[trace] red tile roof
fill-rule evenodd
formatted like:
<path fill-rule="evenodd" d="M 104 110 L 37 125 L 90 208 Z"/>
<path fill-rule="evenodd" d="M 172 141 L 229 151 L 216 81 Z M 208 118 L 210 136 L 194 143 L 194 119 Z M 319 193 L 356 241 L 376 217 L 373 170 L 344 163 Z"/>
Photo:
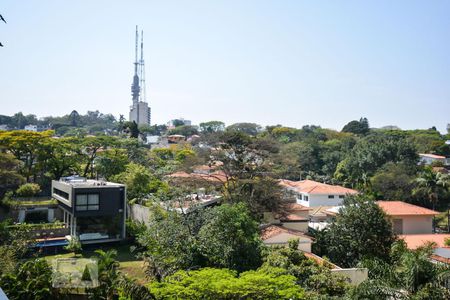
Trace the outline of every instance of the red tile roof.
<path fill-rule="evenodd" d="M 271 225 L 261 230 L 261 235 L 260 235 L 262 240 L 266 240 L 273 237 L 283 233 L 287 233 L 301 237 L 303 237 L 308 238 L 312 240 L 312 237 L 306 235 L 302 232 L 285 228 L 285 227 L 275 225 Z"/>
<path fill-rule="evenodd" d="M 282 186 L 295 189 L 297 192 L 301 192 L 311 194 L 320 194 L 335 195 L 356 194 L 358 191 L 340 186 L 335 185 L 331 185 L 310 180 L 295 181 L 285 180 L 281 180 L 279 181 Z"/>
<path fill-rule="evenodd" d="M 295 214 L 288 214 L 284 216 L 281 216 L 280 219 L 282 221 L 306 221 L 310 219 L 303 217 L 302 217 Z"/>
<path fill-rule="evenodd" d="M 298 211 L 308 211 L 311 209 L 307 207 L 297 203 L 290 203 L 285 206 L 287 211 L 293 212 Z"/>
<path fill-rule="evenodd" d="M 401 216 L 414 215 L 431 216 L 437 215 L 440 213 L 426 208 L 411 204 L 401 201 L 377 201 L 377 204 L 384 210 L 387 215 L 392 216 Z"/>
<path fill-rule="evenodd" d="M 437 247 L 444 247 L 445 245 L 445 239 L 450 238 L 450 234 L 413 234 L 411 235 L 399 235 L 399 238 L 404 240 L 406 243 L 409 249 L 415 249 L 421 246 L 422 246 L 428 242 L 432 242 L 436 243 Z"/>
<path fill-rule="evenodd" d="M 420 153 L 419 156 L 421 156 L 437 159 L 444 159 L 447 157 L 443 156 L 434 154 Z"/>

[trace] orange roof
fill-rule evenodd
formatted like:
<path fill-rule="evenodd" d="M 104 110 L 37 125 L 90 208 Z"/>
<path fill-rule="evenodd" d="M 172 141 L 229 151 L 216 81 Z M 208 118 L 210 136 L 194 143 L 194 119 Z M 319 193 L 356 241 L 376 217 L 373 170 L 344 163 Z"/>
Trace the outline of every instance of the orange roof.
<path fill-rule="evenodd" d="M 447 157 L 443 156 L 434 154 L 420 153 L 419 156 L 429 157 L 430 158 L 440 159 L 444 159 Z"/>
<path fill-rule="evenodd" d="M 309 219 L 299 216 L 295 214 L 287 214 L 289 215 L 281 216 L 280 219 L 282 221 L 306 221 Z"/>
<path fill-rule="evenodd" d="M 260 235 L 262 240 L 266 240 L 273 237 L 283 233 L 287 233 L 301 237 L 305 237 L 311 239 L 312 241 L 311 237 L 306 235 L 302 232 L 285 228 L 285 227 L 273 225 L 271 225 L 261 230 L 261 235 Z"/>
<path fill-rule="evenodd" d="M 445 239 L 450 238 L 450 234 L 413 234 L 411 235 L 399 235 L 399 238 L 404 240 L 406 243 L 409 249 L 415 249 L 421 246 L 422 246 L 428 242 L 432 242 L 436 243 L 437 247 L 444 247 L 445 245 Z"/>
<path fill-rule="evenodd" d="M 335 185 L 331 185 L 310 180 L 295 181 L 285 180 L 280 180 L 279 182 L 282 186 L 295 189 L 298 192 L 302 192 L 310 194 L 330 194 L 332 195 L 339 194 L 343 195 L 348 194 L 356 194 L 358 191 L 340 186 Z"/>
<path fill-rule="evenodd" d="M 377 201 L 377 204 L 384 210 L 387 215 L 392 216 L 402 216 L 413 215 L 432 216 L 440 214 L 435 211 L 426 208 L 411 204 L 401 201 Z"/>
<path fill-rule="evenodd" d="M 309 211 L 310 208 L 309 208 L 297 203 L 289 203 L 285 206 L 287 211 L 292 211 L 290 212 L 299 211 Z"/>

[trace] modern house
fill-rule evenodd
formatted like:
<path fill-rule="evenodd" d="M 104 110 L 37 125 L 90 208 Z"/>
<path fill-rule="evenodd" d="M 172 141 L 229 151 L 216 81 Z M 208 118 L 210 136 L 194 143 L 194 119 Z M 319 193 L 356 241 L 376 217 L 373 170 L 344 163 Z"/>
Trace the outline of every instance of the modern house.
<path fill-rule="evenodd" d="M 355 190 L 347 188 L 341 186 L 331 185 L 310 180 L 295 181 L 285 180 L 280 180 L 279 183 L 294 195 L 298 204 L 308 207 L 329 206 L 336 206 L 341 205 L 346 195 L 351 195 L 359 193 Z"/>
<path fill-rule="evenodd" d="M 95 243 L 117 241 L 122 240 L 125 236 L 126 200 L 126 189 L 124 185 L 116 183 L 93 180 L 75 176 L 62 178 L 58 181 L 52 180 L 52 197 L 58 201 L 58 206 L 63 210 L 63 222 L 67 224 L 70 230 L 70 236 L 78 236 L 82 243 Z"/>
<path fill-rule="evenodd" d="M 450 165 L 450 159 L 448 159 L 444 156 L 434 154 L 424 153 L 420 153 L 419 155 L 420 161 L 419 159 L 419 164 L 428 165 L 430 165 L 436 162 L 439 162 L 443 164 L 444 165 Z"/>

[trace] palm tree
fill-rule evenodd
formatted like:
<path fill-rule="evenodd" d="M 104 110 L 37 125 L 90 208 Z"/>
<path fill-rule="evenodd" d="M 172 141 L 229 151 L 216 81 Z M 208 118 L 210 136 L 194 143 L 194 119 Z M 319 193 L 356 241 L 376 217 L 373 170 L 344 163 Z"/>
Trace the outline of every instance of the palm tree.
<path fill-rule="evenodd" d="M 416 180 L 417 186 L 413 191 L 413 194 L 424 194 L 428 195 L 428 199 L 431 203 L 434 211 L 436 205 L 437 205 L 439 200 L 439 196 L 443 194 L 444 192 L 448 191 L 449 181 L 449 175 L 436 172 L 435 173 L 431 167 L 425 167 L 423 171 L 420 175 Z"/>
<path fill-rule="evenodd" d="M 387 263 L 377 259 L 368 259 L 361 262 L 361 266 L 369 268 L 369 280 L 364 282 L 353 290 L 350 296 L 353 299 L 448 299 L 450 294 L 446 286 L 450 274 L 450 270 L 448 266 L 433 263 L 430 259 L 434 244 L 429 244 L 415 250 L 408 250 L 403 240 L 394 243 L 391 254 L 391 263 Z"/>

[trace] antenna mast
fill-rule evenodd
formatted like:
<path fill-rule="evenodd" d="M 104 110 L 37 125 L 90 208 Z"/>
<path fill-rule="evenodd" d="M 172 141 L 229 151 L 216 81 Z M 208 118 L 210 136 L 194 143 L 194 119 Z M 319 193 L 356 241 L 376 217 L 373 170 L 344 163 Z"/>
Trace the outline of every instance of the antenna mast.
<path fill-rule="evenodd" d="M 145 77 L 145 66 L 143 52 L 143 31 L 141 31 L 141 55 L 139 63 L 140 71 L 140 78 L 141 96 L 141 101 L 146 102 L 146 96 Z"/>

